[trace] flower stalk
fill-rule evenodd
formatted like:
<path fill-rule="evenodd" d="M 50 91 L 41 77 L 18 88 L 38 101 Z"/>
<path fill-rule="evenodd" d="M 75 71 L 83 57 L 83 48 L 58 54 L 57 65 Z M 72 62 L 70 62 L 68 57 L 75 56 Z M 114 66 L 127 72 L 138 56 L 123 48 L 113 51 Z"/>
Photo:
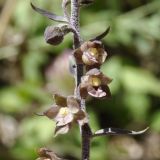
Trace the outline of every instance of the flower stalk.
<path fill-rule="evenodd" d="M 80 11 L 80 6 L 78 2 L 78 0 L 71 0 L 71 17 L 70 21 L 72 26 L 76 31 L 77 35 L 75 33 L 74 36 L 74 49 L 77 49 L 81 45 L 80 28 L 79 24 L 80 24 L 79 20 L 80 16 L 79 17 Z M 90 140 L 92 133 L 90 127 L 88 123 L 83 124 L 85 125 L 80 126 L 81 135 L 82 139 L 82 160 L 89 160 L 90 155 Z M 75 91 L 75 95 L 79 100 L 80 98 L 80 103 L 82 111 L 83 109 L 84 111 L 86 107 L 85 104 L 85 99 L 83 99 L 80 95 L 80 91 L 78 86 L 80 85 L 82 76 L 83 76 L 84 70 L 84 65 L 82 64 L 77 64 L 76 62 L 75 75 L 75 80 L 76 86 Z"/>

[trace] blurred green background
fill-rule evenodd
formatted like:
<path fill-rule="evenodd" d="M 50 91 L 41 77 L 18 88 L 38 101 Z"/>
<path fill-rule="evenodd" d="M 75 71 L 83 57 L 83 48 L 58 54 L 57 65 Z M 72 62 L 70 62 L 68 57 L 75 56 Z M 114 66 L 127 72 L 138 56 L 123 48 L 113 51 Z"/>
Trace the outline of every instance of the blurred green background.
<path fill-rule="evenodd" d="M 87 103 L 87 109 L 90 115 L 90 121 L 93 131 L 101 128 L 110 127 L 117 127 L 136 130 L 141 130 L 148 126 L 151 128 L 144 135 L 133 137 L 129 136 L 103 137 L 96 138 L 92 141 L 91 150 L 91 160 L 160 160 L 160 64 L 160 0 L 128 0 L 124 1 L 116 0 L 95 0 L 95 3 L 89 7 L 84 7 L 81 11 L 81 32 L 85 40 L 92 38 L 105 30 L 107 26 L 111 26 L 111 33 L 103 40 L 108 53 L 108 57 L 102 69 L 105 74 L 114 79 L 110 86 L 112 94 L 112 99 L 100 101 L 102 100 L 89 99 Z M 68 70 L 68 60 L 72 46 L 72 39 L 71 35 L 67 35 L 63 43 L 56 47 L 46 44 L 43 37 L 43 33 L 46 26 L 57 24 L 38 14 L 31 9 L 29 0 L 0 0 L 0 160 L 32 160 L 36 158 L 36 149 L 45 146 L 53 150 L 60 155 L 72 160 L 76 160 L 80 159 L 81 153 L 80 147 L 81 143 L 78 126 L 76 126 L 66 135 L 60 136 L 53 138 L 54 122 L 44 117 L 35 116 L 33 112 L 41 112 L 52 105 L 53 101 L 52 96 L 53 91 L 57 91 L 65 95 L 73 94 L 74 80 Z M 42 8 L 62 14 L 61 5 L 61 0 L 34 0 L 33 3 Z"/>

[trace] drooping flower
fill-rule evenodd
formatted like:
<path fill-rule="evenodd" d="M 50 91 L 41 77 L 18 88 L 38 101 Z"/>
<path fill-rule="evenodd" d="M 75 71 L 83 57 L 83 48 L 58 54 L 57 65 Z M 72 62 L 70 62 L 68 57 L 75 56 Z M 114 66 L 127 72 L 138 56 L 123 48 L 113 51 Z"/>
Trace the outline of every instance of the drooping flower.
<path fill-rule="evenodd" d="M 104 63 L 105 60 L 107 56 L 107 52 L 104 49 L 101 41 L 100 41 L 94 40 L 96 41 L 88 41 L 84 43 L 79 47 L 81 48 L 76 49 L 74 53 L 74 56 L 77 62 L 77 63 L 81 64 L 85 64 L 87 66 L 92 67 L 90 66 L 98 67 L 103 63 Z"/>
<path fill-rule="evenodd" d="M 80 91 L 81 97 L 86 98 L 88 94 L 89 95 L 96 98 L 106 98 L 111 96 L 110 89 L 109 90 L 108 84 L 111 83 L 112 79 L 109 79 L 111 78 L 105 76 L 99 69 L 95 68 L 93 69 L 92 69 L 86 73 L 86 75 L 82 77 L 80 86 L 78 87 L 80 87 Z"/>
<path fill-rule="evenodd" d="M 74 122 L 78 122 L 81 124 L 85 123 L 87 122 L 87 118 L 85 113 L 84 111 L 80 109 L 80 104 L 78 100 L 72 96 L 64 97 L 60 95 L 56 94 L 54 95 L 55 103 L 53 106 L 43 113 L 43 115 L 47 116 L 48 118 L 52 119 L 56 122 L 55 135 L 55 136 L 59 134 L 64 134 L 68 132 L 70 128 L 72 123 Z"/>

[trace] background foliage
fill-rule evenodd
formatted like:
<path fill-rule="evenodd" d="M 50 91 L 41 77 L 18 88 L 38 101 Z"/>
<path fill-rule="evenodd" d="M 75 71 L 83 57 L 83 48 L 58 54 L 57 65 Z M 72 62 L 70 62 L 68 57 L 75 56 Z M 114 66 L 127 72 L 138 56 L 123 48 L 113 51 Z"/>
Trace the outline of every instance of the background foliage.
<path fill-rule="evenodd" d="M 91 155 L 91 160 L 139 160 L 143 159 L 148 160 L 155 160 L 160 159 L 160 77 L 160 5 L 160 0 L 128 0 L 124 1 L 114 0 L 95 0 L 94 6 L 86 7 L 81 10 L 81 31 L 85 40 L 89 39 L 105 30 L 106 26 L 111 26 L 111 32 L 104 40 L 105 47 L 108 53 L 108 58 L 102 69 L 105 74 L 114 79 L 110 86 L 112 93 L 112 99 L 102 101 L 91 99 L 88 100 L 87 108 L 90 114 L 91 125 L 94 131 L 103 127 L 118 127 L 137 130 L 150 126 L 149 130 L 145 135 L 134 137 L 127 136 L 109 137 L 103 137 L 95 139 L 92 144 Z M 30 6 L 30 1 L 24 0 L 0 0 L 0 160 L 31 160 L 36 158 L 36 149 L 43 146 L 49 147 L 62 156 L 67 157 L 73 160 L 80 159 L 80 136 L 78 127 L 73 128 L 69 134 L 53 138 L 53 132 L 54 122 L 51 121 L 44 117 L 36 117 L 33 112 L 40 112 L 49 107 L 53 103 L 52 94 L 54 90 L 58 91 L 64 95 L 73 93 L 74 81 L 68 70 L 68 56 L 71 51 L 72 45 L 71 35 L 66 37 L 63 44 L 57 47 L 50 46 L 45 43 L 43 37 L 43 32 L 46 26 L 55 24 L 55 23 L 39 15 L 32 10 Z M 34 0 L 34 3 L 43 8 L 62 14 L 61 5 L 61 0 Z"/>

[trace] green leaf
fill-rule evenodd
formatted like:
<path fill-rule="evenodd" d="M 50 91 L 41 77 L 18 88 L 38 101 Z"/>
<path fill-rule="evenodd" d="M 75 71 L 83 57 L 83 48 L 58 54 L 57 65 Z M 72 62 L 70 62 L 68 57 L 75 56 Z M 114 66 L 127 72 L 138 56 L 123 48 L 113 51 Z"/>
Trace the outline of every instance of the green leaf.
<path fill-rule="evenodd" d="M 152 128 L 156 131 L 160 132 L 160 109 L 159 111 L 155 111 L 157 112 L 152 116 L 151 128 Z"/>
<path fill-rule="evenodd" d="M 147 95 L 141 94 L 129 93 L 127 92 L 124 96 L 123 100 L 126 107 L 129 111 L 134 119 L 135 120 L 141 122 L 145 122 L 143 121 L 147 118 L 149 109 L 150 107 L 150 102 L 151 104 L 149 97 Z"/>
<path fill-rule="evenodd" d="M 30 52 L 23 57 L 22 65 L 23 69 L 24 78 L 28 81 L 37 85 L 40 84 L 41 84 L 42 80 L 42 76 L 40 72 L 40 68 L 42 64 L 44 64 L 45 61 L 46 63 L 46 56 L 40 52 L 37 51 L 33 52 L 34 51 Z"/>
<path fill-rule="evenodd" d="M 18 112 L 23 111 L 26 109 L 26 103 L 27 105 L 29 101 L 19 93 L 17 89 L 13 87 L 10 87 L 6 88 L 2 90 L 1 89 L 0 96 L 1 94 L 0 99 L 0 107 L 1 105 L 0 110 L 2 111 L 10 113 L 14 113 Z"/>
<path fill-rule="evenodd" d="M 160 83 L 156 77 L 149 72 L 145 70 L 141 69 L 139 69 L 132 67 L 125 67 L 123 70 L 122 74 L 121 72 L 121 82 L 126 90 L 130 92 L 141 93 L 146 94 L 150 94 L 158 96 L 160 96 Z"/>
<path fill-rule="evenodd" d="M 112 57 L 112 58 L 106 61 L 107 62 L 102 65 L 102 69 L 101 69 L 104 74 L 108 76 L 112 79 L 113 79 L 113 80 L 109 86 L 111 89 L 111 93 L 114 94 L 118 92 L 119 92 L 120 84 L 120 79 L 122 70 L 123 72 L 122 63 L 122 59 L 119 57 Z"/>

